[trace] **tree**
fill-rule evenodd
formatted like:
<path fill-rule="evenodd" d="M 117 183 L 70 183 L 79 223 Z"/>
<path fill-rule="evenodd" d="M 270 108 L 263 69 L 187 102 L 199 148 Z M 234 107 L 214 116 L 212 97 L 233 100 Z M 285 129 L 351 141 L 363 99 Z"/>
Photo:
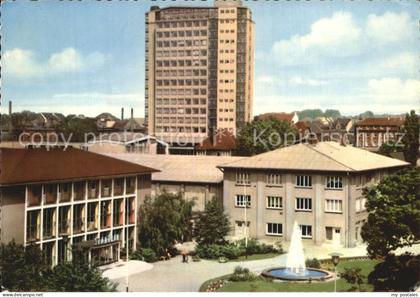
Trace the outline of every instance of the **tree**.
<path fill-rule="evenodd" d="M 284 121 L 280 121 L 271 117 L 270 119 L 260 120 L 254 120 L 250 123 L 247 123 L 239 132 L 237 138 L 237 148 L 238 154 L 248 156 L 258 154 L 276 149 L 288 143 L 291 143 L 297 140 L 297 130 L 291 127 L 289 122 Z"/>
<path fill-rule="evenodd" d="M 109 279 L 103 277 L 100 271 L 95 267 L 90 266 L 84 255 L 76 253 L 73 258 L 73 261 L 69 262 L 61 263 L 54 267 L 47 275 L 45 280 L 48 290 L 58 292 L 112 292 L 116 291 L 116 284 L 112 283 Z"/>
<path fill-rule="evenodd" d="M 1 275 L 1 286 L 10 291 L 44 291 L 45 288 L 43 280 L 43 275 L 49 268 L 42 263 L 42 256 L 38 245 L 30 245 L 25 248 L 21 245 L 16 243 L 15 241 L 11 241 L 10 243 L 1 245 L 0 267 Z"/>
<path fill-rule="evenodd" d="M 367 199 L 366 208 L 369 213 L 367 222 L 362 228 L 361 236 L 367 244 L 367 251 L 372 258 L 377 257 L 385 257 L 390 252 L 400 247 L 409 246 L 417 242 L 420 238 L 420 168 L 410 168 L 390 175 L 383 178 L 377 185 L 363 189 L 363 194 Z"/>
<path fill-rule="evenodd" d="M 415 255 L 407 253 L 399 256 L 392 254 L 387 255 L 384 261 L 376 265 L 373 271 L 368 275 L 368 282 L 374 286 L 374 291 L 387 292 L 393 291 L 402 292 L 410 291 L 412 288 L 420 278 L 420 255 L 413 256 Z"/>
<path fill-rule="evenodd" d="M 416 166 L 419 153 L 419 135 L 420 131 L 419 118 L 415 111 L 411 110 L 410 114 L 406 114 L 405 122 L 403 132 L 404 130 L 403 144 L 404 142 L 404 156 L 406 161 L 410 163 L 414 166 Z"/>
<path fill-rule="evenodd" d="M 12 131 L 13 136 L 16 140 L 22 134 L 27 126 L 31 125 L 31 122 L 36 119 L 37 115 L 37 114 L 30 111 L 23 111 L 19 113 L 12 113 L 11 117 Z"/>
<path fill-rule="evenodd" d="M 196 227 L 197 233 L 196 240 L 199 245 L 220 244 L 225 244 L 225 236 L 227 236 L 230 230 L 230 225 L 229 220 L 227 216 L 224 212 L 223 206 L 221 202 L 217 199 L 213 199 L 206 203 L 204 212 L 200 214 L 200 215 L 196 223 Z"/>
<path fill-rule="evenodd" d="M 392 154 L 402 152 L 402 147 L 398 146 L 395 141 L 391 140 L 390 141 L 384 142 L 380 147 L 378 151 L 379 154 L 389 157 L 392 157 Z"/>
<path fill-rule="evenodd" d="M 326 109 L 324 113 L 324 116 L 328 118 L 335 118 L 333 119 L 340 117 L 341 115 L 341 114 L 339 110 L 331 109 Z"/>
<path fill-rule="evenodd" d="M 80 118 L 72 116 L 67 116 L 63 123 L 62 123 L 57 127 L 57 131 L 64 134 L 67 139 L 71 136 L 71 142 L 83 142 L 86 140 L 85 137 L 86 134 L 91 133 L 97 134 L 98 130 L 94 119 L 90 118 Z"/>
<path fill-rule="evenodd" d="M 189 235 L 191 231 L 192 208 L 195 203 L 193 200 L 188 201 L 183 199 L 180 193 L 174 194 L 165 191 L 153 198 L 147 197 L 140 208 L 139 215 L 140 222 L 139 233 L 139 241 L 142 248 L 150 248 L 155 251 L 158 255 L 166 255 L 166 250 L 172 250 L 176 241 L 182 241 L 184 237 Z"/>
<path fill-rule="evenodd" d="M 340 273 L 340 277 L 344 279 L 347 283 L 354 285 L 357 285 L 357 287 L 353 286 L 350 290 L 355 292 L 357 288 L 360 293 L 362 290 L 361 285 L 362 285 L 364 281 L 364 277 L 362 273 L 361 272 L 361 268 L 346 268 L 345 267 L 344 272 Z"/>
<path fill-rule="evenodd" d="M 374 113 L 371 111 L 365 111 L 365 112 L 360 114 L 359 117 L 360 118 L 362 119 L 367 118 L 374 117 Z"/>
<path fill-rule="evenodd" d="M 315 119 L 319 117 L 323 117 L 324 116 L 324 112 L 320 109 L 304 109 L 306 110 L 298 111 L 297 114 L 299 118 L 300 119 L 304 119 L 306 118 Z"/>

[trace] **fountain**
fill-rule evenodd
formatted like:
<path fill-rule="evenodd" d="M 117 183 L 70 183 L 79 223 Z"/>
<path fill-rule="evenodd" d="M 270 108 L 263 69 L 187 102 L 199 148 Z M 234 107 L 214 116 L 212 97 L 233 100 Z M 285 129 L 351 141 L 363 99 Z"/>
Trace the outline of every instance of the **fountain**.
<path fill-rule="evenodd" d="M 305 258 L 302 243 L 300 227 L 295 220 L 293 227 L 292 235 L 288 253 L 286 261 L 286 267 L 273 268 L 263 271 L 262 275 L 266 277 L 274 279 L 294 281 L 311 280 L 324 280 L 332 277 L 332 274 L 329 272 L 324 270 L 312 268 L 306 268 L 305 262 Z"/>

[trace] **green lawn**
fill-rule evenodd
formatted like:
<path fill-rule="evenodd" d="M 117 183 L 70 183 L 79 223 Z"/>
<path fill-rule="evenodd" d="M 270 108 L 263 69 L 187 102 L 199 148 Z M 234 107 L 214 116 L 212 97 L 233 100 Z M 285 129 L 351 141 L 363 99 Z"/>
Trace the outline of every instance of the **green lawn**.
<path fill-rule="evenodd" d="M 274 282 L 261 278 L 252 282 L 230 282 L 220 289 L 221 292 L 332 292 L 334 289 L 334 281 L 318 282 L 319 283 L 297 282 Z M 338 270 L 342 271 L 346 268 L 358 267 L 362 269 L 362 273 L 367 277 L 370 272 L 379 261 L 372 260 L 355 260 L 353 261 L 344 261 L 338 265 Z M 337 291 L 348 291 L 352 285 L 347 284 L 343 279 L 337 279 Z M 372 291 L 372 286 L 366 283 L 362 285 L 362 291 Z M 206 281 L 201 287 L 199 291 L 205 291 L 208 284 L 217 279 Z M 229 276 L 225 276 L 216 279 L 227 278 Z M 365 281 L 367 281 L 366 277 Z"/>

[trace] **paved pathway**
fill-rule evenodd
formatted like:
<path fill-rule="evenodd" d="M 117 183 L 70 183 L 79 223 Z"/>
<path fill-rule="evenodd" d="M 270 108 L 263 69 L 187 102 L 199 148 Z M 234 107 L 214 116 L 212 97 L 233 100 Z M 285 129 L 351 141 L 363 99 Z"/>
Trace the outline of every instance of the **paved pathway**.
<path fill-rule="evenodd" d="M 153 268 L 140 273 L 135 272 L 144 268 L 143 264 L 133 264 L 132 269 L 130 269 L 129 286 L 130 291 L 135 292 L 156 292 L 160 291 L 167 292 L 197 292 L 201 284 L 206 281 L 213 278 L 232 273 L 236 266 L 246 267 L 255 273 L 259 273 L 268 268 L 272 267 L 285 266 L 287 253 L 273 258 L 251 261 L 219 263 L 215 261 L 202 260 L 199 262 L 182 263 L 181 256 L 173 258 L 168 261 L 164 261 L 153 263 Z M 307 245 L 304 244 L 306 258 L 311 258 L 315 257 L 319 259 L 330 258 L 329 254 L 333 252 L 339 252 L 345 257 L 362 256 L 366 256 L 366 246 L 362 245 L 352 248 L 348 248 L 338 247 L 326 244 L 321 246 Z M 115 276 L 111 278 L 119 284 L 118 291 L 125 291 L 126 277 L 119 278 L 119 273 L 108 272 L 108 275 Z M 409 249 L 413 252 L 420 253 L 420 245 L 416 245 Z M 400 249 L 397 253 L 404 252 Z M 138 269 L 133 266 L 139 265 Z"/>

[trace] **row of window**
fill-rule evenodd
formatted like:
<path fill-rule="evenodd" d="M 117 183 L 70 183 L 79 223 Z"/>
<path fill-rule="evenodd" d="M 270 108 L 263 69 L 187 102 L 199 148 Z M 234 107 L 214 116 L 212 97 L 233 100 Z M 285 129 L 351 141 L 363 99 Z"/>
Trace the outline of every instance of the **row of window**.
<path fill-rule="evenodd" d="M 219 122 L 233 122 L 234 121 L 233 118 L 219 118 Z"/>
<path fill-rule="evenodd" d="M 186 27 L 190 27 L 195 26 L 193 27 L 203 26 L 207 26 L 207 20 L 197 20 L 195 21 L 188 21 L 170 22 L 165 22 L 159 23 L 157 24 L 158 28 L 169 28 Z"/>
<path fill-rule="evenodd" d="M 266 226 L 266 234 L 269 235 L 282 235 L 283 233 L 283 231 L 282 224 L 278 223 L 267 223 Z M 299 226 L 301 233 L 301 237 L 304 238 L 312 238 L 312 226 L 310 225 L 299 225 Z"/>
<path fill-rule="evenodd" d="M 156 119 L 157 123 L 163 123 L 168 124 L 166 123 L 179 124 L 198 124 L 198 123 L 202 124 L 206 124 L 207 120 L 207 118 L 205 117 L 189 117 L 185 118 L 185 119 L 181 117 L 179 118 L 170 118 L 170 119 L 166 117 L 161 118 L 159 117 Z"/>
<path fill-rule="evenodd" d="M 156 66 L 159 67 L 182 67 L 187 66 L 185 67 L 196 66 L 207 66 L 207 61 L 206 59 L 203 59 L 199 60 L 157 60 L 156 62 Z"/>
<path fill-rule="evenodd" d="M 171 127 L 165 126 L 163 127 L 157 126 L 156 129 L 157 132 L 161 132 L 166 133 L 164 132 L 171 133 L 206 133 L 206 128 L 204 127 Z"/>
<path fill-rule="evenodd" d="M 326 189 L 343 189 L 343 184 L 342 177 L 326 177 Z M 312 177 L 304 175 L 296 175 L 295 185 L 298 187 L 312 187 Z M 266 174 L 266 181 L 267 185 L 282 185 L 282 178 L 281 174 Z M 241 185 L 250 185 L 250 177 L 249 173 L 237 172 L 236 175 L 236 184 Z"/>
<path fill-rule="evenodd" d="M 325 199 L 325 212 L 334 212 L 341 213 L 343 210 L 343 204 L 342 200 L 338 199 Z M 312 211 L 312 198 L 305 198 L 297 197 L 295 200 L 295 210 L 302 211 Z M 278 196 L 266 196 L 266 208 L 271 209 L 283 209 L 283 201 L 282 197 Z M 241 195 L 235 195 L 235 206 L 238 207 L 246 207 L 244 206 L 251 207 L 251 195 Z"/>
<path fill-rule="evenodd" d="M 183 37 L 188 36 L 186 37 L 199 36 L 207 36 L 207 30 L 193 30 L 195 31 L 189 30 L 185 30 L 180 31 L 158 31 L 155 35 L 159 38 L 170 38 Z"/>
<path fill-rule="evenodd" d="M 166 77 L 185 76 L 195 76 L 193 77 L 200 76 L 207 76 L 207 70 L 205 69 L 192 69 L 194 70 L 189 69 L 185 70 L 181 69 L 179 70 L 160 70 L 156 71 L 156 76 L 159 77 Z"/>
<path fill-rule="evenodd" d="M 207 103 L 207 99 L 203 98 L 189 98 L 183 99 L 185 98 L 179 99 L 173 99 L 165 98 L 163 99 L 156 99 L 156 104 L 159 105 L 206 105 Z"/>
<path fill-rule="evenodd" d="M 186 40 L 179 41 L 177 40 L 170 40 L 166 41 L 157 41 L 156 44 L 157 47 L 170 47 L 185 46 L 186 44 Z M 179 31 L 178 34 L 181 38 L 182 37 L 185 35 L 187 37 L 203 37 L 207 36 L 207 30 L 197 30 L 193 31 L 184 31 L 186 32 Z M 182 36 L 181 34 L 182 32 Z"/>
<path fill-rule="evenodd" d="M 164 51 L 158 51 L 156 52 L 156 56 L 157 58 L 166 57 L 182 57 L 201 56 L 205 56 L 207 55 L 207 51 L 206 49 L 203 49 L 199 50 L 174 50 L 168 51 L 170 50 Z"/>
<path fill-rule="evenodd" d="M 156 108 L 156 114 L 206 114 L 207 112 L 206 108 Z"/>
<path fill-rule="evenodd" d="M 219 112 L 234 112 L 234 109 L 219 109 Z"/>
<path fill-rule="evenodd" d="M 173 80 L 175 79 L 169 80 L 159 80 L 161 79 L 157 80 L 156 81 L 157 86 L 197 86 L 201 85 L 202 86 L 206 86 L 207 84 L 207 79 L 183 79 Z"/>
<path fill-rule="evenodd" d="M 195 88 L 193 89 L 189 88 L 181 89 L 158 88 L 156 88 L 156 94 L 157 96 L 168 95 L 172 95 L 176 96 L 177 95 L 204 95 L 207 93 L 207 89 L 202 88 L 202 89 Z"/>

